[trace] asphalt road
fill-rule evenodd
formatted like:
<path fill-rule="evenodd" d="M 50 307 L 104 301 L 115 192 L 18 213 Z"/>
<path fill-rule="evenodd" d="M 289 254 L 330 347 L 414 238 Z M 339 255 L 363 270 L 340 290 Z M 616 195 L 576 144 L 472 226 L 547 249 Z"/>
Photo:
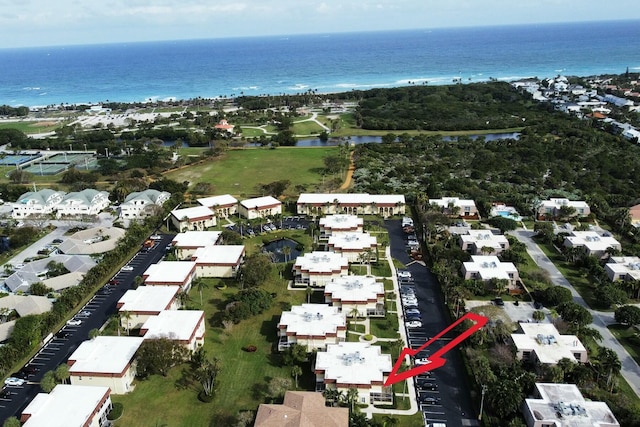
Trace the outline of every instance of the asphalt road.
<path fill-rule="evenodd" d="M 463 363 L 459 351 L 455 349 L 444 355 L 446 362 L 444 366 L 433 371 L 432 376 L 428 381 L 437 384 L 437 390 L 417 391 L 419 408 L 424 414 L 425 423 L 445 423 L 450 426 L 471 426 L 478 425 L 477 416 L 472 404 Z M 422 315 L 422 328 L 408 329 L 407 336 L 410 346 L 415 349 L 440 332 L 448 326 L 445 306 L 439 283 L 429 269 L 417 262 L 413 262 L 406 252 L 406 239 L 399 220 L 387 220 L 385 225 L 389 233 L 392 257 L 404 263 L 414 278 L 418 307 Z M 425 356 L 434 352 L 450 339 L 445 337 L 427 348 Z M 421 399 L 430 403 L 420 403 Z M 430 397 L 435 399 L 426 399 Z"/>
<path fill-rule="evenodd" d="M 121 270 L 112 278 L 120 282 L 116 285 L 106 286 L 99 291 L 84 307 L 79 310 L 74 319 L 81 320 L 81 324 L 76 326 L 66 325 L 47 342 L 27 365 L 37 368 L 37 372 L 27 377 L 28 382 L 22 386 L 4 386 L 11 393 L 9 397 L 0 399 L 0 423 L 12 416 L 20 417 L 22 411 L 41 389 L 39 383 L 45 373 L 66 362 L 70 356 L 82 342 L 88 339 L 89 331 L 101 328 L 116 311 L 117 301 L 123 296 L 125 292 L 133 287 L 134 278 L 140 275 L 151 265 L 161 260 L 165 253 L 165 249 L 175 235 L 169 234 L 163 234 L 161 240 L 157 240 L 152 250 L 148 252 L 139 252 L 127 263 L 134 268 L 130 271 Z"/>

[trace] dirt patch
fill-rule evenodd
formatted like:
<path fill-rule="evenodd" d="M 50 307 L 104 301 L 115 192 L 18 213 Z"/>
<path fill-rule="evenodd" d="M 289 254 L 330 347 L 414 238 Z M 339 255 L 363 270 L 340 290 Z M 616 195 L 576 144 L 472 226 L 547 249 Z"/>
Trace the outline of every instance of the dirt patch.
<path fill-rule="evenodd" d="M 36 122 L 30 125 L 30 127 L 48 127 L 55 126 L 59 123 L 55 121 L 42 121 L 40 122 Z"/>

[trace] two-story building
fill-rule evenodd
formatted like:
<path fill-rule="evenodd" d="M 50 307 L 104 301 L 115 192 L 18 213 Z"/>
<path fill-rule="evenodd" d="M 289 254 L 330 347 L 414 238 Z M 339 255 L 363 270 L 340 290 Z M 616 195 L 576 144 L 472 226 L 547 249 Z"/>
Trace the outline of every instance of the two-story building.
<path fill-rule="evenodd" d="M 161 208 L 171 195 L 169 192 L 150 189 L 139 192 L 134 192 L 128 195 L 119 207 L 119 217 L 125 219 L 134 219 L 143 218 L 153 213 L 155 209 Z"/>
<path fill-rule="evenodd" d="M 155 316 L 149 317 L 140 329 L 140 334 L 145 340 L 152 339 L 167 338 L 176 341 L 192 353 L 200 347 L 204 345 L 205 325 L 205 315 L 204 311 L 194 310 L 168 310 L 161 312 Z"/>
<path fill-rule="evenodd" d="M 624 281 L 629 280 L 640 280 L 640 257 L 610 257 L 604 267 L 608 277 L 613 282 L 620 280 Z"/>
<path fill-rule="evenodd" d="M 121 326 L 127 330 L 136 329 L 141 328 L 146 321 L 150 318 L 158 315 L 165 310 L 176 310 L 181 306 L 178 297 L 180 290 L 180 286 L 139 286 L 135 289 L 129 289 L 125 293 L 117 302 L 116 307 L 120 316 Z"/>
<path fill-rule="evenodd" d="M 479 213 L 473 200 L 465 199 L 461 199 L 457 197 L 444 197 L 440 199 L 430 199 L 429 203 L 445 214 L 454 217 L 458 217 L 466 219 L 479 219 Z"/>
<path fill-rule="evenodd" d="M 18 199 L 12 206 L 12 217 L 16 219 L 29 217 L 30 216 L 38 216 L 47 215 L 53 213 L 63 198 L 66 193 L 49 189 L 41 189 L 43 190 L 27 192 L 21 195 Z"/>
<path fill-rule="evenodd" d="M 316 390 L 335 389 L 346 394 L 350 388 L 356 388 L 358 392 L 358 404 L 390 404 L 394 401 L 392 387 L 385 387 L 384 384 L 392 368 L 391 355 L 382 353 L 381 347 L 361 342 L 342 342 L 328 345 L 326 351 L 317 352 L 314 370 L 316 377 Z"/>
<path fill-rule="evenodd" d="M 196 230 L 203 231 L 210 227 L 215 227 L 217 223 L 216 215 L 212 210 L 205 206 L 196 206 L 187 208 L 173 210 L 171 213 L 171 219 L 172 223 L 176 229 L 182 232 L 185 232 L 189 230 Z"/>
<path fill-rule="evenodd" d="M 110 387 L 112 394 L 126 394 L 134 389 L 133 383 L 136 373 L 134 357 L 143 341 L 143 337 L 115 336 L 98 336 L 90 340 L 85 341 L 75 350 L 68 360 L 71 385 L 80 385 Z"/>
<path fill-rule="evenodd" d="M 326 283 L 335 278 L 348 274 L 349 270 L 349 259 L 340 254 L 327 252 L 314 251 L 297 257 L 293 266 L 294 286 L 299 286 L 324 287 Z"/>
<path fill-rule="evenodd" d="M 193 254 L 190 260 L 196 263 L 196 277 L 210 277 L 223 278 L 236 277 L 245 258 L 245 245 L 216 245 L 198 248 Z"/>
<path fill-rule="evenodd" d="M 376 281 L 375 276 L 360 276 L 348 275 L 335 278 L 325 284 L 324 292 L 325 302 L 330 303 L 348 316 L 365 317 L 385 317 L 385 300 L 384 283 Z"/>
<path fill-rule="evenodd" d="M 576 335 L 561 335 L 553 324 L 549 323 L 527 323 L 519 322 L 521 332 L 517 333 L 511 334 L 511 338 L 516 348 L 516 357 L 520 360 L 540 365 L 556 365 L 561 359 L 565 358 L 575 362 L 583 363 L 587 363 L 587 351 Z"/>
<path fill-rule="evenodd" d="M 538 219 L 546 219 L 558 217 L 561 214 L 562 210 L 568 211 L 573 210 L 574 212 L 569 216 L 586 217 L 591 213 L 589 205 L 584 201 L 574 201 L 564 198 L 551 198 L 541 202 L 537 209 Z M 565 209 L 570 208 L 572 209 Z"/>
<path fill-rule="evenodd" d="M 264 218 L 275 215 L 282 214 L 282 203 L 277 199 L 271 196 L 266 196 L 262 197 L 242 200 L 238 206 L 239 214 L 245 218 L 249 219 Z"/>
<path fill-rule="evenodd" d="M 321 242 L 327 242 L 330 237 L 342 234 L 357 233 L 363 233 L 363 219 L 355 215 L 345 214 L 333 214 L 335 215 L 330 215 L 320 218 L 319 223 L 319 235 L 318 237 Z"/>
<path fill-rule="evenodd" d="M 305 346 L 308 353 L 318 349 L 325 350 L 328 344 L 334 344 L 346 340 L 346 316 L 338 308 L 324 304 L 303 304 L 299 306 L 294 306 L 288 311 L 283 311 L 278 326 L 278 350 L 281 351 L 295 344 Z"/>
<path fill-rule="evenodd" d="M 199 204 L 208 208 L 212 210 L 218 218 L 228 218 L 232 216 L 237 213 L 238 201 L 236 198 L 228 194 L 220 195 L 197 199 Z"/>
<path fill-rule="evenodd" d="M 278 427 L 282 426 L 291 427 L 349 427 L 349 408 L 327 407 L 324 396 L 320 393 L 305 391 L 294 391 L 290 390 L 285 393 L 284 402 L 281 404 L 260 404 L 256 416 L 254 427 Z"/>
<path fill-rule="evenodd" d="M 595 231 L 572 231 L 570 235 L 566 237 L 563 243 L 565 247 L 572 248 L 580 248 L 584 251 L 586 255 L 601 258 L 605 256 L 610 248 L 617 251 L 621 250 L 621 244 L 612 236 L 608 233 L 599 233 Z"/>
<path fill-rule="evenodd" d="M 182 292 L 189 292 L 192 281 L 195 277 L 196 266 L 195 262 L 189 261 L 160 261 L 159 263 L 150 265 L 142 276 L 145 285 L 150 286 L 179 286 Z"/>
<path fill-rule="evenodd" d="M 458 235 L 458 243 L 462 250 L 474 255 L 498 255 L 503 251 L 509 248 L 509 243 L 505 235 L 497 235 L 488 230 L 474 230 L 468 229 L 465 234 Z"/>
<path fill-rule="evenodd" d="M 361 262 L 375 262 L 377 259 L 377 238 L 367 233 L 362 232 L 358 233 L 342 233 L 329 237 L 327 244 L 328 251 L 334 253 L 341 254 L 348 259 L 350 263 Z"/>
<path fill-rule="evenodd" d="M 105 191 L 100 191 L 93 189 L 85 189 L 79 192 L 73 192 L 66 194 L 56 208 L 57 214 L 58 217 L 69 216 L 96 215 L 104 209 L 108 207 L 110 203 L 109 198 L 109 193 Z"/>
<path fill-rule="evenodd" d="M 321 215 L 340 214 L 349 214 L 353 215 L 366 214 L 379 215 L 385 217 L 396 215 L 404 215 L 406 204 L 404 195 L 373 195 L 366 193 L 301 193 L 297 202 L 297 214 L 317 216 Z"/>
<path fill-rule="evenodd" d="M 197 249 L 210 246 L 221 244 L 221 232 L 217 231 L 187 231 L 178 234 L 174 237 L 171 243 L 177 259 L 182 260 L 190 260 Z"/>
<path fill-rule="evenodd" d="M 493 279 L 500 280 L 507 280 L 509 287 L 515 287 L 520 279 L 518 271 L 515 265 L 510 262 L 501 262 L 497 256 L 471 255 L 472 261 L 463 263 L 462 269 L 462 273 L 465 280 L 480 280 L 486 282 Z"/>

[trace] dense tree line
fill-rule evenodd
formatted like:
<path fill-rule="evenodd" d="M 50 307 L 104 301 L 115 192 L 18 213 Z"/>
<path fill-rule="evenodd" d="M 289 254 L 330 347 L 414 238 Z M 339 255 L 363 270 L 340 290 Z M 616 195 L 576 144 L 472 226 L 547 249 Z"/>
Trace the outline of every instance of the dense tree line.
<path fill-rule="evenodd" d="M 0 116 L 16 117 L 26 117 L 29 113 L 29 108 L 25 106 L 13 107 L 6 105 L 0 105 Z"/>

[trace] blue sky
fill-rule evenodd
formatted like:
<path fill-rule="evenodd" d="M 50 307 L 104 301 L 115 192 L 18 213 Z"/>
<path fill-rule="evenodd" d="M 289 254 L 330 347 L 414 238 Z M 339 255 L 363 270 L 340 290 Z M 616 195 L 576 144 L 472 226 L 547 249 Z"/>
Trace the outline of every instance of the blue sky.
<path fill-rule="evenodd" d="M 14 47 L 102 43 L 116 42 L 295 34 L 470 26 L 631 19 L 640 19 L 640 8 L 635 0 L 609 0 L 605 7 L 580 0 L 326 0 L 241 0 L 224 2 L 216 0 L 0 0 L 0 48 Z"/>

